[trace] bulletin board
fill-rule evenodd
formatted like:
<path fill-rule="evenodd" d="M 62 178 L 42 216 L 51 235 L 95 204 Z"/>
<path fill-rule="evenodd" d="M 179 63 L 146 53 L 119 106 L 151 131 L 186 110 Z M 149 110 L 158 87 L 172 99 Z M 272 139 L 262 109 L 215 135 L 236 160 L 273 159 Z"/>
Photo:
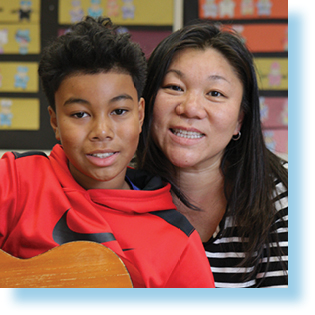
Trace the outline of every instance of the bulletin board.
<path fill-rule="evenodd" d="M 72 24 L 79 21 L 86 15 L 96 17 L 100 15 L 109 16 L 116 25 L 120 26 L 119 32 L 130 32 L 132 40 L 139 43 L 147 58 L 157 44 L 172 32 L 173 22 L 173 0 L 40 0 L 0 0 L 0 149 L 31 149 L 50 150 L 57 142 L 51 127 L 47 108 L 48 103 L 40 85 L 37 69 L 41 51 L 51 40 L 69 30 Z"/>
<path fill-rule="evenodd" d="M 283 19 L 287 18 L 288 14 L 288 0 L 199 0 L 199 5 L 198 9 L 199 13 L 199 17 L 203 19 L 267 19 Z"/>
<path fill-rule="evenodd" d="M 85 15 L 89 15 L 93 17 L 104 16 L 110 17 L 115 24 L 120 25 L 166 25 L 171 26 L 173 23 L 173 1 L 167 0 L 152 0 L 148 1 L 146 0 L 80 0 L 76 1 L 70 0 L 59 0 L 59 16 L 58 14 L 59 24 L 69 24 L 80 21 Z"/>
<path fill-rule="evenodd" d="M 0 19 L 1 23 L 7 23 L 36 24 L 40 24 L 40 4 L 41 0 L 29 0 L 25 1 L 15 0 L 0 0 Z"/>
<path fill-rule="evenodd" d="M 257 72 L 257 78 L 260 94 L 261 116 L 263 131 L 267 147 L 274 152 L 286 155 L 288 152 L 288 126 L 287 122 L 288 118 L 288 0 L 184 0 L 184 24 L 187 24 L 196 19 L 209 20 L 220 23 L 223 28 L 233 28 L 243 39 L 245 43 L 254 56 L 254 61 Z"/>

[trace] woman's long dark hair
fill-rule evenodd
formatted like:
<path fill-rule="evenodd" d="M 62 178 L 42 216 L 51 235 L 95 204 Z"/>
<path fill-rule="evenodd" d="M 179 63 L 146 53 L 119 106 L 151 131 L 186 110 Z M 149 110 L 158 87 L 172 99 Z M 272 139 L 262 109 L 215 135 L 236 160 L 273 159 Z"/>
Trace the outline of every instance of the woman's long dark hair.
<path fill-rule="evenodd" d="M 160 43 L 150 56 L 148 63 L 148 72 L 147 83 L 143 93 L 146 103 L 145 119 L 137 153 L 137 162 L 138 166 L 160 176 L 166 181 L 171 183 L 173 191 L 184 204 L 194 208 L 180 190 L 179 184 L 176 180 L 175 168 L 168 160 L 154 142 L 151 133 L 151 128 L 154 104 L 157 93 L 161 86 L 166 72 L 174 56 L 177 52 L 187 48 L 203 49 L 210 48 L 215 49 L 223 55 L 233 68 L 243 85 L 243 97 L 241 107 L 244 113 L 244 117 L 241 130 L 241 138 L 237 141 L 231 140 L 225 150 L 221 164 L 221 170 L 225 178 L 224 188 L 227 201 L 226 215 L 234 217 L 241 239 L 248 239 L 248 242 L 243 242 L 246 255 L 242 263 L 243 267 L 253 264 L 257 266 L 265 247 L 270 256 L 269 242 L 273 223 L 277 214 L 274 203 L 275 177 L 288 187 L 288 174 L 280 159 L 266 148 L 261 128 L 258 85 L 252 55 L 243 43 L 240 37 L 233 31 L 222 31 L 220 27 L 208 22 L 198 22 L 173 33 Z M 281 255 L 279 246 L 277 255 Z M 258 272 L 255 268 L 252 273 Z"/>

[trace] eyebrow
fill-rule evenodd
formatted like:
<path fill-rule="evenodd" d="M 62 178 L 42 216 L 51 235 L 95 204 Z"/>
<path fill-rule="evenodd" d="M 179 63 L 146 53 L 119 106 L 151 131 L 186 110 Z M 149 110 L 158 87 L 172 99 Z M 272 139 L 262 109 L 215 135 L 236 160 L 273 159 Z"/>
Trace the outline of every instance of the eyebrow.
<path fill-rule="evenodd" d="M 231 84 L 229 80 L 228 81 L 225 77 L 218 75 L 209 75 L 208 78 L 210 80 L 216 81 L 221 80 L 223 80 L 230 84 Z M 171 69 L 167 71 L 165 75 L 169 74 L 170 73 L 174 73 L 181 78 L 185 78 L 185 74 L 182 71 L 174 69 Z"/>
<path fill-rule="evenodd" d="M 64 102 L 63 106 L 70 105 L 70 104 L 79 103 L 89 105 L 90 103 L 90 102 L 84 99 L 71 97 L 69 99 Z M 131 96 L 128 94 L 124 93 L 116 96 L 109 100 L 111 101 L 108 102 L 113 103 L 122 100 L 128 99 L 133 100 L 132 96 Z"/>

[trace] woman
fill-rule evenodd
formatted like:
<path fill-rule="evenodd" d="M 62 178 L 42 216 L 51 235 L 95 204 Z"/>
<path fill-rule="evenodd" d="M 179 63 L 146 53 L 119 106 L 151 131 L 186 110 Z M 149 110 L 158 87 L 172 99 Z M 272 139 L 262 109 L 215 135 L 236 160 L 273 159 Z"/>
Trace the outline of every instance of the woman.
<path fill-rule="evenodd" d="M 258 89 L 252 56 L 239 37 L 232 31 L 222 31 L 219 27 L 209 23 L 199 22 L 193 25 L 187 26 L 169 36 L 159 44 L 152 54 L 148 62 L 148 76 L 144 96 L 146 103 L 146 116 L 137 154 L 138 166 L 158 174 L 171 183 L 174 201 L 180 212 L 184 214 L 199 233 L 212 269 L 217 287 L 273 287 L 287 286 L 288 253 L 287 204 L 288 173 L 286 164 L 266 148 L 261 130 Z"/>

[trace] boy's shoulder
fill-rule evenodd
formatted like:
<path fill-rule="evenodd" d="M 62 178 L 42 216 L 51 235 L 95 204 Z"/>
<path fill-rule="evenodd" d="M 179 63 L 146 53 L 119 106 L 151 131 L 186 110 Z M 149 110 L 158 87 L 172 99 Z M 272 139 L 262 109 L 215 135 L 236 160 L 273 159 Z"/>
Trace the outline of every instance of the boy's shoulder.
<path fill-rule="evenodd" d="M 16 160 L 17 159 L 18 159 L 26 157 L 35 156 L 43 156 L 47 158 L 48 158 L 48 157 L 45 152 L 39 151 L 28 151 L 21 153 L 13 151 L 11 152 Z"/>

